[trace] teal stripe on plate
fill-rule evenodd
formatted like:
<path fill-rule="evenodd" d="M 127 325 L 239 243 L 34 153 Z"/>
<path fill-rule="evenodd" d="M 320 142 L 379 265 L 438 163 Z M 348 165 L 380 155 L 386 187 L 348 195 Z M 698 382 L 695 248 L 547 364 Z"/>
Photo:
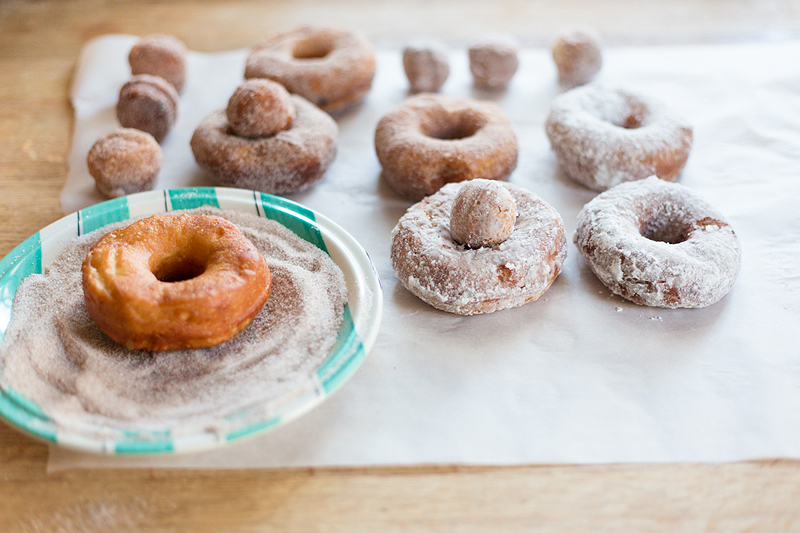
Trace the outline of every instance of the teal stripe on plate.
<path fill-rule="evenodd" d="M 115 454 L 145 454 L 170 452 L 174 451 L 174 443 L 171 441 L 141 441 L 132 440 L 126 441 L 117 442 L 114 447 Z"/>
<path fill-rule="evenodd" d="M 170 203 L 173 210 L 190 209 L 205 206 L 220 207 L 219 202 L 217 198 L 215 189 L 210 187 L 197 187 L 199 188 L 172 189 L 168 191 Z"/>
<path fill-rule="evenodd" d="M 111 200 L 85 208 L 79 212 L 79 218 L 81 222 L 80 234 L 86 234 L 112 223 L 128 220 L 130 216 L 127 196 Z"/>
<path fill-rule="evenodd" d="M 37 407 L 29 411 L 27 408 L 32 402 L 14 391 L 10 394 L 8 393 L 14 389 L 5 388 L 0 395 L 0 415 L 14 425 L 24 429 L 34 435 L 51 442 L 56 442 L 57 438 L 56 433 L 49 419 L 43 418 L 31 412 L 41 412 Z M 24 405 L 22 405 L 15 400 L 20 398 L 24 398 Z"/>
<path fill-rule="evenodd" d="M 313 244 L 328 254 L 320 229 L 314 225 L 307 223 L 295 215 L 299 215 L 313 222 L 316 221 L 313 211 L 300 205 L 277 196 L 261 193 L 259 193 L 261 206 L 266 218 L 274 220 L 280 223 L 289 229 L 301 238 Z"/>
<path fill-rule="evenodd" d="M 233 431 L 226 436 L 226 440 L 229 441 L 235 440 L 266 429 L 276 425 L 281 421 L 281 417 L 279 416 L 263 421 Z"/>
<path fill-rule="evenodd" d="M 334 356 L 325 362 L 316 372 L 326 393 L 329 394 L 349 377 L 351 368 L 359 363 L 367 355 L 356 332 L 350 311 L 347 305 L 344 310 L 343 321 L 338 334 L 336 343 L 333 349 Z"/>
<path fill-rule="evenodd" d="M 4 336 L 12 313 L 13 301 L 19 286 L 25 278 L 32 274 L 42 273 L 42 254 L 40 234 L 38 232 L 26 240 L 0 261 L 0 341 Z"/>

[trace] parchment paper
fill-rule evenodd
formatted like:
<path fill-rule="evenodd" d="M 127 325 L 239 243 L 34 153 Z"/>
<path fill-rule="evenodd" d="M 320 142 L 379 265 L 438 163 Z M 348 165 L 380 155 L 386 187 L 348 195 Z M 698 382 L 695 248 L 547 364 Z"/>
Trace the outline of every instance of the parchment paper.
<path fill-rule="evenodd" d="M 49 468 L 123 466 L 252 467 L 450 463 L 481 464 L 719 461 L 772 457 L 800 458 L 800 351 L 797 346 L 800 309 L 800 42 L 748 45 L 607 49 L 599 81 L 663 100 L 694 125 L 694 147 L 681 181 L 724 213 L 741 239 L 744 260 L 738 282 L 721 302 L 701 310 L 667 310 L 637 306 L 610 294 L 587 268 L 570 242 L 564 272 L 539 300 L 519 308 L 482 316 L 461 317 L 437 311 L 416 299 L 397 282 L 389 262 L 390 231 L 410 203 L 400 199 L 383 182 L 372 144 L 378 118 L 408 95 L 398 50 L 379 50 L 378 75 L 365 104 L 338 118 L 341 131 L 338 157 L 323 180 L 310 192 L 290 197 L 332 218 L 360 241 L 376 264 L 385 292 L 385 318 L 375 347 L 353 379 L 337 394 L 301 419 L 238 445 L 204 453 L 161 457 L 102 457 L 51 447 Z M 451 54 L 451 75 L 441 92 L 497 101 L 512 120 L 520 145 L 520 159 L 511 181 L 534 191 L 559 210 L 571 236 L 578 210 L 595 194 L 571 182 L 560 172 L 542 128 L 550 101 L 561 91 L 547 50 L 523 50 L 519 70 L 507 92 L 491 93 L 473 90 L 464 49 Z M 134 38 L 113 36 L 89 42 L 81 58 L 73 93 L 76 121 L 69 176 L 61 198 L 66 213 L 101 200 L 86 169 L 85 156 L 95 139 L 117 127 L 114 110 L 118 89 L 130 75 L 125 58 Z M 190 54 L 188 86 L 180 101 L 180 120 L 165 141 L 159 188 L 212 183 L 195 165 L 188 144 L 193 129 L 210 110 L 223 106 L 242 78 L 245 50 L 219 54 Z"/>

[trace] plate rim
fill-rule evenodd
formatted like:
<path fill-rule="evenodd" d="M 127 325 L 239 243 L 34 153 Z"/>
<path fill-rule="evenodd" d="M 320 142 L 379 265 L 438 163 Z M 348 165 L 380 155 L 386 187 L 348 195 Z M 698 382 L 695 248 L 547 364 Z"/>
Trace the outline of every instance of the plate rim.
<path fill-rule="evenodd" d="M 349 291 L 343 321 L 335 344 L 307 381 L 290 394 L 292 400 L 286 403 L 284 396 L 260 406 L 264 407 L 283 398 L 284 404 L 273 410 L 270 417 L 255 416 L 255 420 L 248 420 L 249 407 L 232 415 L 232 428 L 225 431 L 205 432 L 199 427 L 174 425 L 170 428 L 182 430 L 177 436 L 166 430 L 130 430 L 107 428 L 93 424 L 59 426 L 33 401 L 7 384 L 0 373 L 0 417 L 16 429 L 45 442 L 83 451 L 115 455 L 172 454 L 216 448 L 277 428 L 309 411 L 339 389 L 358 369 L 375 343 L 383 313 L 383 297 L 379 275 L 367 252 L 355 238 L 328 217 L 293 200 L 252 190 L 223 187 L 186 187 L 143 192 L 105 201 L 69 214 L 49 224 L 18 245 L 0 261 L 0 343 L 5 336 L 13 309 L 13 298 L 20 283 L 31 274 L 41 272 L 66 245 L 78 236 L 113 223 L 150 215 L 206 206 L 249 212 L 242 207 L 250 203 L 256 216 L 277 220 L 300 237 L 325 251 L 346 275 Z M 113 433 L 115 438 L 91 438 L 79 430 L 84 426 Z"/>

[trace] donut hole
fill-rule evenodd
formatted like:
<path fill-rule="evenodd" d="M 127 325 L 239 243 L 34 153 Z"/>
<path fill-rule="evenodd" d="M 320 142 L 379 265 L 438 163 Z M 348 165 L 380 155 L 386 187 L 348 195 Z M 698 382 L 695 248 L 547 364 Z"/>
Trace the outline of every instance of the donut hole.
<path fill-rule="evenodd" d="M 332 42 L 326 40 L 314 39 L 306 39 L 296 42 L 292 51 L 292 55 L 294 59 L 320 59 L 324 58 L 333 51 L 334 47 Z"/>
<path fill-rule="evenodd" d="M 459 140 L 471 137 L 477 133 L 484 124 L 474 114 L 467 111 L 464 112 L 443 116 L 436 117 L 436 119 L 421 122 L 421 130 L 423 134 L 429 137 L 440 140 Z"/>
<path fill-rule="evenodd" d="M 638 129 L 644 125 L 648 115 L 648 110 L 644 103 L 636 101 L 629 102 L 628 107 L 625 113 L 623 113 L 619 120 L 611 121 L 617 126 L 626 129 Z"/>
<path fill-rule="evenodd" d="M 179 256 L 168 256 L 152 262 L 150 266 L 152 272 L 157 279 L 162 282 L 171 283 L 185 281 L 198 277 L 205 272 L 207 265 L 193 257 Z"/>
<path fill-rule="evenodd" d="M 640 228 L 640 234 L 648 240 L 663 242 L 669 244 L 678 244 L 687 240 L 693 228 L 683 220 L 676 216 L 663 216 L 663 214 L 653 214 L 655 215 L 642 221 Z"/>

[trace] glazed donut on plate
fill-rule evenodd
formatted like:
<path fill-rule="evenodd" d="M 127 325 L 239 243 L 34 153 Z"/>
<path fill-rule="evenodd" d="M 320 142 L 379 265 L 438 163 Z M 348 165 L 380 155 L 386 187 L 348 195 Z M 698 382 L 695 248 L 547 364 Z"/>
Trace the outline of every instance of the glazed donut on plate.
<path fill-rule="evenodd" d="M 666 181 L 676 181 L 689 156 L 693 135 L 692 128 L 661 105 L 620 89 L 610 89 L 595 85 L 588 85 L 565 92 L 553 100 L 545 128 L 552 148 L 560 165 L 570 178 L 593 190 L 603 191 L 622 182 L 638 180 L 654 175 Z"/>
<path fill-rule="evenodd" d="M 383 177 L 404 198 L 415 201 L 434 193 L 447 183 L 476 179 L 506 180 L 516 166 L 518 157 L 518 143 L 509 120 L 495 104 L 454 96 L 434 94 L 420 94 L 408 98 L 381 118 L 375 131 L 375 149 L 383 170 Z"/>
<path fill-rule="evenodd" d="M 289 99 L 293 117 L 288 128 L 272 135 L 252 138 L 236 135 L 231 126 L 225 109 L 214 112 L 197 127 L 190 142 L 192 151 L 198 164 L 211 172 L 217 185 L 257 190 L 271 194 L 289 194 L 307 189 L 321 179 L 336 155 L 336 143 L 338 128 L 335 121 L 327 114 L 300 96 L 291 95 Z"/>
<path fill-rule="evenodd" d="M 485 313 L 515 307 L 536 299 L 548 288 L 561 271 L 566 254 L 566 240 L 563 222 L 555 210 L 536 195 L 513 184 L 484 180 L 447 184 L 437 192 L 411 207 L 392 231 L 391 262 L 396 275 L 407 289 L 422 300 L 437 309 L 462 315 Z M 475 216 L 479 219 L 498 207 L 498 221 L 462 220 L 460 234 L 465 235 L 476 229 L 483 233 L 476 244 L 488 234 L 496 244 L 474 247 L 457 242 L 453 237 L 451 213 L 459 200 L 469 209 L 476 209 Z M 506 221 L 509 216 L 514 217 L 513 228 L 505 239 L 497 242 L 507 230 Z M 516 217 L 508 209 L 510 196 Z"/>
<path fill-rule="evenodd" d="M 578 216 L 578 224 L 574 240 L 588 266 L 613 293 L 641 305 L 669 308 L 698 308 L 713 304 L 729 292 L 738 274 L 741 260 L 740 244 L 732 228 L 716 210 L 681 185 L 664 181 L 653 176 L 643 180 L 619 185 L 599 195 L 586 204 Z"/>
<path fill-rule="evenodd" d="M 82 265 L 83 287 L 87 311 L 98 327 L 116 342 L 128 348 L 159 351 L 211 347 L 231 339 L 249 325 L 268 299 L 271 285 L 271 275 L 265 260 L 235 225 L 217 216 L 192 216 L 184 214 L 149 217 L 107 234 L 92 247 Z"/>
<path fill-rule="evenodd" d="M 304 26 L 272 37 L 257 45 L 246 60 L 245 78 L 268 78 L 285 86 L 290 92 L 304 97 L 325 111 L 331 113 L 340 111 L 363 100 L 371 87 L 375 72 L 376 62 L 374 49 L 366 37 L 358 32 L 333 28 Z"/>

